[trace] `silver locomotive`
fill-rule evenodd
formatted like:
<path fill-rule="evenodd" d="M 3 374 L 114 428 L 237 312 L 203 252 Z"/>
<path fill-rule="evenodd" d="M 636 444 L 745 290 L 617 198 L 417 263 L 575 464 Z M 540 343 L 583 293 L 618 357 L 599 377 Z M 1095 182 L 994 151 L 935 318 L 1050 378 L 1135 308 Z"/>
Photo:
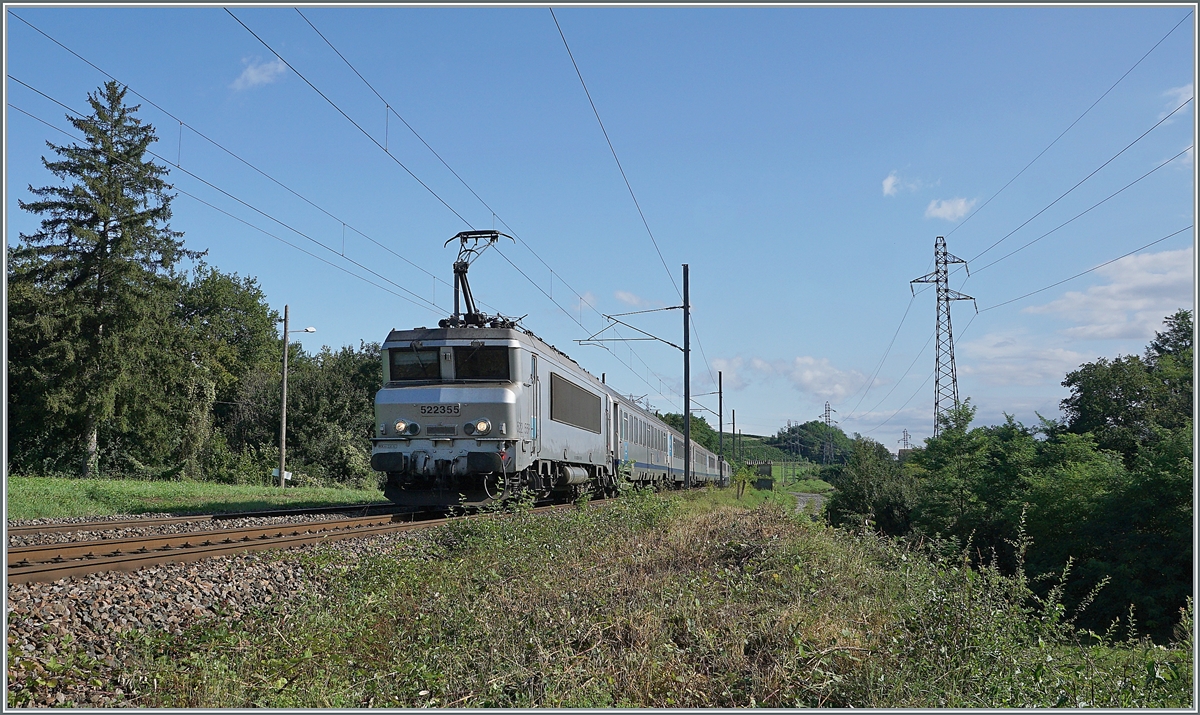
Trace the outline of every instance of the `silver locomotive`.
<path fill-rule="evenodd" d="M 677 488 L 685 483 L 682 435 L 651 413 L 610 388 L 562 352 L 505 318 L 487 316 L 477 311 L 465 276 L 471 261 L 503 234 L 472 230 L 450 240 L 461 240 L 459 259 L 455 264 L 455 314 L 435 327 L 391 331 L 381 348 L 385 382 L 375 399 L 376 427 L 371 460 L 372 469 L 388 474 L 384 493 L 390 501 L 411 505 L 472 505 L 528 493 L 540 498 L 572 498 L 587 490 L 612 495 L 624 484 Z M 692 484 L 728 483 L 729 466 L 693 441 Z M 459 313 L 459 294 L 466 298 L 466 312 Z"/>

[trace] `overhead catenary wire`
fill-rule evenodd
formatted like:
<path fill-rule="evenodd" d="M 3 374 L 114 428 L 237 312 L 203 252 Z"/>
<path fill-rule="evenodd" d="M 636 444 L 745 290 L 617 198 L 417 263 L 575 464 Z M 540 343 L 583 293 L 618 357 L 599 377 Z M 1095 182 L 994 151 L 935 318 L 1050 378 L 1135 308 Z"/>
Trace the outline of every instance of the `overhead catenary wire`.
<path fill-rule="evenodd" d="M 296 8 L 297 12 L 305 21 L 342 61 L 371 91 L 384 104 L 387 112 L 396 116 L 409 130 L 438 160 L 480 203 L 492 216 L 494 220 L 498 220 L 522 245 L 551 272 L 551 282 L 556 274 L 560 280 L 579 300 L 581 305 L 585 304 L 599 315 L 595 308 L 542 258 L 475 190 L 394 107 L 366 78 L 333 43 L 303 12 Z M 547 292 L 524 272 L 518 269 L 518 272 L 569 317 L 572 317 L 569 311 L 555 301 L 551 292 Z M 582 327 L 581 319 L 574 321 Z M 510 265 L 516 266 L 509 261 Z"/>
<path fill-rule="evenodd" d="M 415 302 L 403 295 L 370 280 L 288 241 L 225 210 L 175 185 L 171 185 L 171 190 L 175 191 L 230 218 L 258 231 L 282 243 L 338 270 L 404 300 L 411 302 L 417 306 L 440 315 L 440 310 L 435 310 Z M 52 129 L 78 141 L 84 141 L 84 139 L 56 126 L 49 122 L 11 103 L 7 103 L 9 107 Z M 128 164 L 111 153 L 106 152 L 110 157 Z M 147 152 L 160 159 L 159 155 L 152 152 Z"/>
<path fill-rule="evenodd" d="M 137 96 L 153 106 L 160 111 L 174 119 L 180 122 L 180 126 L 183 127 L 185 126 L 190 129 L 202 138 L 203 138 L 232 156 L 256 171 L 265 177 L 269 179 L 278 185 L 287 190 L 294 195 L 303 200 L 324 213 L 335 220 L 340 222 L 344 227 L 348 227 L 352 230 L 366 238 L 377 245 L 395 255 L 411 265 L 416 268 L 417 268 L 433 278 L 437 281 L 439 281 L 446 285 L 449 285 L 449 283 L 439 277 L 420 267 L 396 253 L 382 244 L 372 238 L 366 234 L 360 231 L 327 211 L 321 207 L 292 189 L 260 169 L 244 159 L 233 152 L 229 150 L 217 142 L 208 137 L 191 125 L 184 122 L 180 119 L 170 112 L 164 109 L 160 106 L 148 98 L 129 87 L 123 83 L 122 84 Z M 72 50 L 68 47 L 51 36 L 22 18 L 18 16 L 14 13 L 12 13 L 14 17 L 16 17 L 30 27 L 44 36 L 48 39 L 56 44 L 82 61 L 95 69 L 100 72 L 114 81 L 120 81 L 91 62 L 84 58 L 80 55 Z M 275 218 L 244 202 L 241 202 L 248 207 L 263 214 L 263 215 L 293 231 L 311 241 L 313 241 L 319 245 L 321 245 L 328 250 L 332 250 L 322 244 L 314 239 L 291 227 Z M 345 117 L 353 124 L 366 134 L 366 132 L 358 125 L 335 104 L 330 100 L 314 86 L 304 76 L 297 72 L 297 75 L 307 83 L 320 95 L 332 104 Z M 350 261 L 364 270 L 366 270 L 374 275 L 378 276 L 384 280 L 395 285 L 405 291 L 415 296 L 420 300 L 425 300 L 425 299 L 414 293 L 403 287 L 398 285 L 386 278 L 381 276 L 373 271 L 352 260 L 347 258 L 346 260 Z M 434 196 L 440 200 L 442 199 L 435 193 L 417 177 L 410 171 L 403 164 L 396 160 L 398 164 L 399 164 L 411 175 L 428 190 L 432 193 L 434 193 Z M 238 20 L 240 24 L 244 27 L 261 42 L 270 50 L 274 53 L 273 49 L 259 38 L 255 33 Z M 296 69 L 289 64 L 281 57 L 276 53 L 275 53 L 278 58 L 286 65 L 294 71 Z M 179 169 L 199 180 L 205 183 L 209 183 L 185 170 Z M 156 154 L 153 155 L 161 159 L 168 164 L 172 163 L 167 159 Z M 457 215 L 458 215 L 456 211 L 451 207 L 443 201 L 441 202 L 446 205 L 449 209 Z M 213 188 L 224 193 L 220 188 L 210 184 L 209 185 Z M 225 194 L 232 198 L 240 202 L 241 200 L 229 194 Z M 638 374 L 632 367 L 627 365 L 636 376 Z M 55 101 L 56 103 L 63 104 L 51 98 L 47 97 L 47 99 L 51 99 L 51 101 Z M 37 92 L 39 90 L 29 87 L 33 91 Z M 65 105 L 62 105 L 70 110 L 74 112 L 75 111 L 71 109 Z M 176 168 L 181 168 L 178 166 L 178 162 L 176 162 Z M 425 301 L 433 305 L 437 306 L 429 301 Z M 618 362 L 622 362 L 624 364 L 618 357 Z M 472 225 L 468 221 L 468 226 Z M 237 20 L 236 15 L 233 19 Z M 268 232 L 268 235 L 274 236 Z M 185 195 L 191 196 L 189 193 Z M 294 245 L 289 243 L 286 245 Z M 460 220 L 463 217 L 459 216 Z M 22 85 L 26 83 L 21 82 Z M 401 116 L 401 120 L 404 121 L 402 117 Z M 307 250 L 303 252 L 308 253 Z M 374 282 L 370 284 L 375 285 Z M 369 134 L 366 135 L 370 138 Z M 566 313 L 570 316 L 569 312 Z M 28 87 L 30 85 L 24 85 Z M 322 261 L 328 263 L 328 261 Z M 647 370 L 649 367 L 647 364 Z M 16 80 L 19 82 L 21 80 Z M 377 145 L 379 143 L 375 142 Z M 206 205 L 211 205 L 210 203 Z M 312 253 L 308 255 L 313 255 Z M 333 263 L 329 265 L 334 265 Z M 420 307 L 425 307 L 424 305 Z M 437 310 L 441 310 L 440 308 Z M 287 243 L 286 241 L 283 242 Z M 404 299 L 408 300 L 407 298 Z M 247 224 L 252 225 L 253 224 Z"/>
<path fill-rule="evenodd" d="M 409 130 L 434 156 L 480 203 L 492 216 L 494 220 L 498 220 L 537 260 L 550 271 L 552 282 L 554 275 L 584 304 L 599 314 L 594 307 L 543 259 L 479 194 L 428 142 L 362 74 L 328 38 L 296 7 L 297 12 L 317 34 L 372 92 L 385 106 L 387 112 L 397 117 Z M 540 291 L 557 305 L 551 293 Z M 525 275 L 526 279 L 534 283 L 529 276 Z"/>
<path fill-rule="evenodd" d="M 53 43 L 111 80 L 121 83 L 128 91 L 167 116 L 178 122 L 181 128 L 186 128 L 198 136 L 270 181 L 357 234 L 404 262 L 447 286 L 452 284 L 381 243 L 342 218 L 335 215 L 246 159 L 210 137 L 191 124 L 185 121 L 113 75 L 81 55 L 51 35 L 10 10 L 10 14 Z"/>
<path fill-rule="evenodd" d="M 552 7 L 548 8 L 583 89 L 614 159 L 620 173 L 659 258 L 681 301 L 682 294 L 672 272 L 668 266 L 639 203 L 621 163 L 585 82 L 580 69 L 573 55 L 561 26 L 558 22 Z"/>
<path fill-rule="evenodd" d="M 189 170 L 176 166 L 176 170 L 185 174 L 227 197 L 237 202 L 299 236 L 342 258 L 346 261 L 407 293 L 421 303 L 405 298 L 411 302 L 424 308 L 431 306 L 438 311 L 442 310 L 439 306 L 377 272 L 346 256 L 296 228 L 255 206 L 219 187 Z M 85 115 L 66 104 L 44 93 L 10 74 L 8 78 L 20 84 L 48 100 L 81 117 Z M 148 149 L 147 153 L 170 165 L 170 160 Z"/>
<path fill-rule="evenodd" d="M 305 21 L 317 34 L 359 78 L 385 106 L 386 110 L 397 117 L 413 134 L 445 167 L 491 214 L 494 220 L 499 220 L 525 248 L 539 260 L 551 273 L 551 280 L 557 275 L 562 283 L 576 296 L 580 304 L 580 310 L 585 303 L 592 311 L 600 315 L 599 311 L 552 268 L 476 191 L 449 164 L 416 130 L 368 80 L 354 66 L 336 46 L 301 12 L 297 8 L 297 11 Z M 578 319 L 554 299 L 552 293 L 549 293 L 544 289 L 526 273 L 518 268 L 503 252 L 497 249 L 509 264 L 576 324 L 583 326 L 581 317 Z M 248 30 L 286 65 L 295 71 L 293 67 L 272 48 L 264 42 L 244 23 L 238 20 Z M 654 387 L 614 353 L 609 349 L 610 354 L 629 369 L 649 386 Z M 656 372 L 638 355 L 639 359 L 649 372 L 661 380 L 662 376 Z M 304 80 L 328 102 L 333 103 L 308 80 L 300 75 Z M 334 104 L 335 108 L 348 119 L 348 115 Z M 360 125 L 354 125 L 366 133 Z M 375 145 L 380 146 L 376 140 Z M 386 147 L 381 147 L 386 152 Z"/>
<path fill-rule="evenodd" d="M 423 181 L 402 162 L 392 154 L 368 132 L 293 66 L 289 63 L 264 40 L 251 29 L 227 8 L 223 8 L 232 18 L 299 77 L 311 88 L 374 144 L 379 148 L 444 206 L 470 228 L 475 228 L 472 224 Z"/>
<path fill-rule="evenodd" d="M 552 8 L 549 8 L 554 23 L 574 68 L 600 128 L 645 229 L 664 268 L 678 296 L 682 300 L 683 296 L 671 270 L 668 266 L 638 200 L 600 116 L 597 108 L 571 50 L 569 44 Z M 716 380 L 706 355 L 694 318 L 689 315 L 689 321 L 711 381 L 715 384 Z"/>
<path fill-rule="evenodd" d="M 973 211 L 956 226 L 946 234 L 947 238 L 964 225 L 976 214 L 984 208 L 1018 178 L 1077 124 L 1102 100 L 1135 69 L 1185 21 L 1192 15 L 1191 10 L 1178 22 L 1153 46 L 1143 55 L 1075 120 L 996 192 L 990 197 L 978 208 Z"/>

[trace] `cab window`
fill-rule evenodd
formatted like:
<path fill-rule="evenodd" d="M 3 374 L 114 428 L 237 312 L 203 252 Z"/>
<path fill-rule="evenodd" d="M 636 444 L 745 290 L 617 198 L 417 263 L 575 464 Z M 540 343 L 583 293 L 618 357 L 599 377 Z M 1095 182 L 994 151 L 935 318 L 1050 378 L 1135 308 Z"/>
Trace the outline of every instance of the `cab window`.
<path fill-rule="evenodd" d="M 455 378 L 459 380 L 493 380 L 510 381 L 509 358 L 510 352 L 508 346 L 476 346 L 474 347 L 454 347 Z"/>
<path fill-rule="evenodd" d="M 390 363 L 389 380 L 393 382 L 405 381 L 434 380 L 440 379 L 439 352 L 437 348 L 428 349 L 394 348 L 389 351 Z"/>

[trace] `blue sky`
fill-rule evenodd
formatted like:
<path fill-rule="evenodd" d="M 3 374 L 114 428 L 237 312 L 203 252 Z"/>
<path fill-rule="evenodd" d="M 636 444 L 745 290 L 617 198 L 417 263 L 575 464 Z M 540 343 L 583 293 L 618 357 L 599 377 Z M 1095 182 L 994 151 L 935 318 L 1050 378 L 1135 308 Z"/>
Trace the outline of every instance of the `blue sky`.
<path fill-rule="evenodd" d="M 1020 301 L 1001 305 L 1193 225 L 1195 113 L 1190 103 L 1112 159 L 1193 94 L 1196 24 L 1189 7 L 560 8 L 556 14 L 655 240 L 650 241 L 547 8 L 304 8 L 305 15 L 385 99 L 381 101 L 292 8 L 231 7 L 233 13 L 295 69 L 290 69 L 222 8 L 7 8 L 145 97 L 139 116 L 156 126 L 174 185 L 238 218 L 180 194 L 172 225 L 219 270 L 257 277 L 274 308 L 289 307 L 307 350 L 381 340 L 389 329 L 433 325 L 450 310 L 452 250 L 442 244 L 461 229 L 495 227 L 520 237 L 472 266 L 472 288 L 487 310 L 512 316 L 616 387 L 668 412 L 682 406 L 682 358 L 674 348 L 650 342 L 609 343 L 612 352 L 575 343 L 606 325 L 600 315 L 677 305 L 682 263 L 690 264 L 694 323 L 693 394 L 712 392 L 717 370 L 724 374 L 726 423 L 736 408 L 739 429 L 760 434 L 817 417 L 829 400 L 844 430 L 868 435 L 895 449 L 904 428 L 919 443 L 932 429 L 934 292 L 911 296 L 909 281 L 930 271 L 935 236 L 945 235 L 951 253 L 971 261 L 972 277 L 956 272 L 950 285 L 977 299 L 953 304 L 959 391 L 979 407 L 979 423 L 1057 416 L 1064 374 L 1087 360 L 1141 352 L 1164 316 L 1194 303 L 1194 232 L 1191 228 L 1126 259 Z M 78 110 L 106 77 L 9 14 L 6 21 L 5 240 L 36 229 L 37 218 L 16 209 L 28 187 L 55 183 L 39 158 L 67 138 L 12 107 L 66 130 L 65 111 L 12 78 Z M 683 331 L 678 310 L 624 318 L 677 344 Z M 1182 152 L 1180 156 L 1089 212 L 994 266 L 985 265 L 1054 229 Z M 198 135 L 198 131 L 285 185 L 284 189 Z M 397 113 L 468 184 L 468 189 L 402 122 Z M 243 222 L 255 225 L 328 261 L 305 255 Z M 1111 158 L 1111 162 L 1052 206 L 1045 208 Z M 698 401 L 715 411 L 715 395 Z"/>

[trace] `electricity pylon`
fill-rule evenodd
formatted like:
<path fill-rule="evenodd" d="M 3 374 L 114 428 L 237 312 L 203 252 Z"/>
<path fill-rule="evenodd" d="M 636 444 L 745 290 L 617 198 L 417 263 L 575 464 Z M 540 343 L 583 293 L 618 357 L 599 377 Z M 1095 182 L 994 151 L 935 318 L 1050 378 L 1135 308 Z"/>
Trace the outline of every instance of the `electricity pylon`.
<path fill-rule="evenodd" d="M 974 302 L 974 298 L 950 289 L 948 285 L 948 265 L 954 263 L 966 265 L 966 261 L 948 253 L 944 236 L 937 236 L 935 243 L 935 271 L 909 282 L 911 291 L 913 283 L 931 283 L 936 285 L 937 297 L 937 319 L 934 400 L 934 415 L 933 436 L 938 437 L 942 415 L 960 404 L 957 385 L 951 321 L 950 302 L 957 300 L 970 300 Z"/>
<path fill-rule="evenodd" d="M 825 431 L 825 438 L 823 446 L 823 464 L 829 464 L 833 462 L 833 441 L 832 424 L 836 422 L 831 420 L 830 413 L 837 411 L 830 408 L 830 403 L 826 400 L 824 413 Z"/>

